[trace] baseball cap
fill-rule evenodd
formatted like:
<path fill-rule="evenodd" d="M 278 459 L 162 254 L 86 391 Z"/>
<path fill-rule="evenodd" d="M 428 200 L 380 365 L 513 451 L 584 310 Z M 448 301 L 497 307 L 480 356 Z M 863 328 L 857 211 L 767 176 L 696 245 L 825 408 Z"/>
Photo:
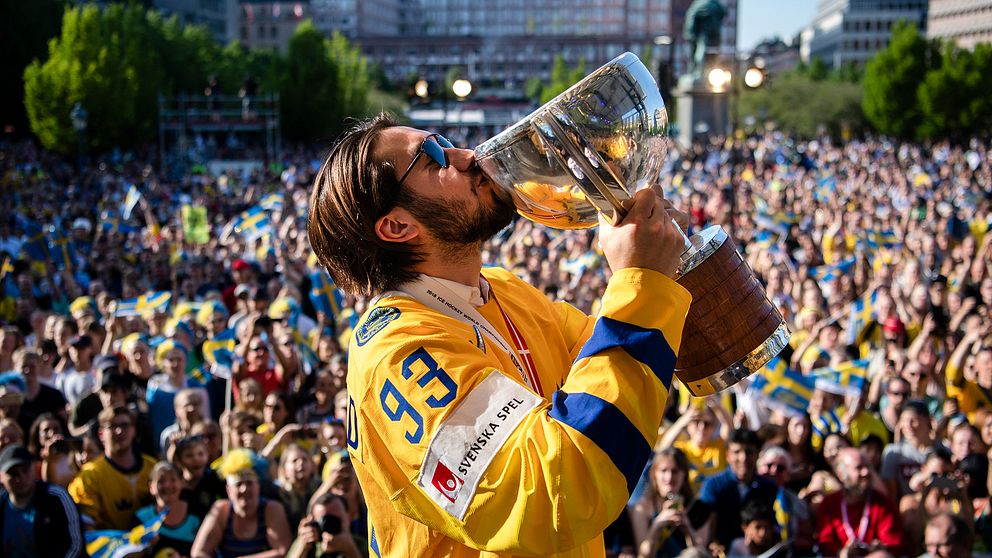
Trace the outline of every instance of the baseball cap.
<path fill-rule="evenodd" d="M 77 229 L 77 228 L 86 230 L 88 232 L 92 230 L 92 225 L 89 219 L 81 217 L 74 220 L 72 224 L 72 229 Z"/>
<path fill-rule="evenodd" d="M 101 354 L 93 359 L 93 369 L 101 372 L 105 374 L 111 371 L 118 372 L 119 364 L 117 358 L 111 355 Z"/>
<path fill-rule="evenodd" d="M 69 345 L 78 349 L 83 348 L 87 348 L 92 346 L 92 339 L 87 335 L 76 335 L 71 337 L 69 341 Z"/>
<path fill-rule="evenodd" d="M 15 405 L 23 404 L 24 396 L 21 390 L 16 386 L 12 384 L 4 384 L 0 386 L 0 405 L 6 405 L 4 404 Z"/>
<path fill-rule="evenodd" d="M 251 293 L 251 288 L 248 284 L 242 283 L 235 288 L 233 293 L 236 298 L 240 298 L 243 296 L 247 298 Z"/>
<path fill-rule="evenodd" d="M 122 390 L 126 390 L 127 384 L 125 377 L 115 370 L 103 375 L 100 390 L 106 390 L 110 388 L 117 388 Z"/>
<path fill-rule="evenodd" d="M 232 270 L 239 271 L 251 268 L 251 264 L 245 260 L 240 258 L 235 260 L 232 264 Z"/>
<path fill-rule="evenodd" d="M 13 445 L 5 448 L 0 452 L 0 472 L 6 473 L 14 466 L 32 463 L 34 459 L 30 452 L 22 445 Z"/>
<path fill-rule="evenodd" d="M 886 332 L 900 334 L 906 331 L 904 323 L 896 316 L 889 316 L 885 321 L 882 329 Z"/>

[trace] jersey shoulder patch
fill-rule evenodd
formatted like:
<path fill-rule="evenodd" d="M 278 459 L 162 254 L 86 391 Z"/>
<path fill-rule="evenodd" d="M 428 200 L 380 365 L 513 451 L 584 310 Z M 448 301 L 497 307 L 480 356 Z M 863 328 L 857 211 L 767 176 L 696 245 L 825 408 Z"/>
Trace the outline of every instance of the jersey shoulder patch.
<path fill-rule="evenodd" d="M 355 332 L 356 341 L 358 346 L 363 346 L 367 343 L 377 334 L 388 326 L 389 323 L 399 318 L 401 313 L 398 308 L 389 306 L 377 307 L 371 310 L 363 323 L 358 328 Z"/>

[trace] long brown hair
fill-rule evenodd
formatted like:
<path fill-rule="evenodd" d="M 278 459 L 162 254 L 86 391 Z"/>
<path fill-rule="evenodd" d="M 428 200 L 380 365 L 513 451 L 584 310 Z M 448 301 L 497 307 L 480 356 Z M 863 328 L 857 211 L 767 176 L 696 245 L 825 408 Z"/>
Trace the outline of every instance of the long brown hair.
<path fill-rule="evenodd" d="M 350 293 L 370 296 L 393 288 L 417 277 L 413 269 L 423 258 L 408 243 L 390 243 L 379 238 L 374 229 L 376 221 L 400 200 L 400 188 L 392 161 L 375 161 L 372 155 L 381 131 L 397 124 L 387 115 L 381 114 L 373 118 L 360 122 L 342 136 L 333 148 L 316 176 L 310 199 L 307 229 L 311 246 L 320 264 L 327 269 L 337 286 Z"/>

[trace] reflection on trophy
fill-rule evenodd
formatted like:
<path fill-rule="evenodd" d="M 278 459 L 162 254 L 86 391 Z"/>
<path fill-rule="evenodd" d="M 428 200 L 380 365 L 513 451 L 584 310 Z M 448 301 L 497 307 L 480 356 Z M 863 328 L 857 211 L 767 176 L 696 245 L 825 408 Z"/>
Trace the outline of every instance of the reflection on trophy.
<path fill-rule="evenodd" d="M 625 53 L 602 67 L 513 126 L 476 148 L 476 158 L 483 171 L 512 198 L 521 216 L 552 228 L 575 229 L 596 226 L 599 213 L 614 224 L 624 217 L 623 203 L 635 193 L 656 183 L 668 148 L 668 115 L 656 84 L 646 67 L 631 53 Z M 677 279 L 693 296 L 676 365 L 676 375 L 695 396 L 710 395 L 731 386 L 759 369 L 786 346 L 790 335 L 785 322 L 737 251 L 735 245 L 720 226 L 712 226 L 687 239 Z"/>

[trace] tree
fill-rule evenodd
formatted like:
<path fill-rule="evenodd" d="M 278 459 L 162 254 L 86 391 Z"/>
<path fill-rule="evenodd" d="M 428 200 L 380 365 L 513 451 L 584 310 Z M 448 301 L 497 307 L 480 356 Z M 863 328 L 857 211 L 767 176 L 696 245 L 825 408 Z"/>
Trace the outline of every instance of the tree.
<path fill-rule="evenodd" d="M 862 89 L 860 85 L 835 79 L 814 80 L 808 71 L 798 69 L 775 76 L 759 89 L 743 91 L 739 99 L 739 110 L 742 117 L 753 116 L 759 119 L 773 121 L 782 129 L 801 137 L 814 138 L 822 128 L 836 136 L 844 129 L 858 131 L 866 127 L 861 108 Z"/>
<path fill-rule="evenodd" d="M 289 42 L 280 92 L 283 131 L 288 138 L 300 141 L 310 141 L 318 139 L 327 139 L 334 129 L 340 126 L 340 108 L 338 104 L 339 68 L 329 55 L 328 41 L 316 28 L 311 20 L 306 20 L 298 26 Z"/>
<path fill-rule="evenodd" d="M 146 11 L 141 6 L 112 4 L 101 11 L 97 6 L 91 5 L 66 10 L 60 36 L 49 43 L 49 59 L 43 63 L 36 60 L 24 70 L 25 105 L 32 130 L 46 148 L 64 152 L 72 152 L 75 141 L 69 115 L 71 108 L 78 102 L 88 111 L 90 123 L 100 123 L 89 127 L 85 137 L 88 148 L 102 150 L 121 145 L 127 145 L 153 137 L 158 93 L 164 84 L 164 73 Z"/>
<path fill-rule="evenodd" d="M 585 75 L 585 59 L 581 59 L 575 69 L 569 69 L 562 55 L 557 55 L 552 69 L 551 80 L 548 86 L 544 87 L 541 92 L 541 104 L 546 103 L 582 79 Z"/>
<path fill-rule="evenodd" d="M 910 138 L 917 135 L 917 127 L 923 115 L 917 96 L 918 87 L 923 82 L 930 67 L 940 57 L 935 46 L 920 35 L 914 25 L 900 22 L 893 29 L 889 46 L 879 51 L 867 64 L 864 79 L 865 94 L 862 107 L 870 123 L 880 132 L 901 138 Z"/>
<path fill-rule="evenodd" d="M 0 58 L 0 126 L 13 126 L 15 133 L 20 135 L 28 133 L 28 121 L 24 106 L 24 71 L 30 62 L 46 55 L 49 40 L 58 36 L 66 0 L 0 0 L 0 50 L 3 54 Z"/>
<path fill-rule="evenodd" d="M 337 67 L 338 113 L 331 121 L 332 131 L 336 133 L 343 130 L 346 118 L 360 118 L 368 115 L 368 96 L 371 85 L 371 80 L 368 61 L 361 53 L 358 47 L 352 44 L 341 33 L 334 31 L 328 46 L 329 56 Z"/>
<path fill-rule="evenodd" d="M 992 126 L 992 104 L 987 93 L 992 87 L 992 44 L 977 44 L 974 51 L 957 48 L 953 43 L 945 43 L 943 47 L 939 66 L 929 70 L 918 89 L 918 98 L 923 117 L 918 128 L 918 136 L 927 138 L 940 137 L 961 138 L 977 133 L 987 133 Z"/>

